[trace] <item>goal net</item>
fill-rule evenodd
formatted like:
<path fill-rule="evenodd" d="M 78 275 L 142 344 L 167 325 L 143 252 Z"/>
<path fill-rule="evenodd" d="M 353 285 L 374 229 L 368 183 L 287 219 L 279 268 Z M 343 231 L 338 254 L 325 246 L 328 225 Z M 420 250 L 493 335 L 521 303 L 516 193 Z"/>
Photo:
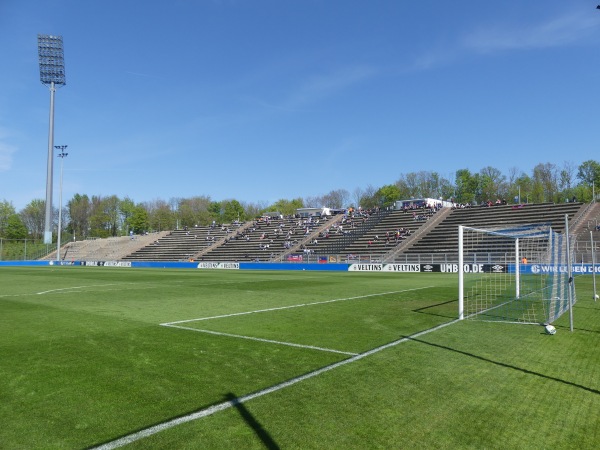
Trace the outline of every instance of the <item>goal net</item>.
<path fill-rule="evenodd" d="M 548 224 L 534 224 L 507 228 L 483 229 L 459 226 L 459 318 L 533 324 L 549 324 L 556 320 L 576 301 L 574 284 L 571 275 L 571 257 L 573 250 L 567 233 L 556 233 Z"/>

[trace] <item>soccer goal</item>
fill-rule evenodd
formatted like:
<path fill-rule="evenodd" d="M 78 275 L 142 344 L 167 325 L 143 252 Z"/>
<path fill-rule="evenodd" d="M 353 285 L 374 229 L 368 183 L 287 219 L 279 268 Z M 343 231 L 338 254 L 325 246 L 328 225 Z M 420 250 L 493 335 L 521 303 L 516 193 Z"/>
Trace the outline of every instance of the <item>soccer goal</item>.
<path fill-rule="evenodd" d="M 549 324 L 556 320 L 576 302 L 575 289 L 571 273 L 571 264 L 574 245 L 570 243 L 567 226 L 564 233 L 557 233 L 547 224 L 534 224 L 507 228 L 485 229 L 459 226 L 459 318 L 532 324 Z"/>

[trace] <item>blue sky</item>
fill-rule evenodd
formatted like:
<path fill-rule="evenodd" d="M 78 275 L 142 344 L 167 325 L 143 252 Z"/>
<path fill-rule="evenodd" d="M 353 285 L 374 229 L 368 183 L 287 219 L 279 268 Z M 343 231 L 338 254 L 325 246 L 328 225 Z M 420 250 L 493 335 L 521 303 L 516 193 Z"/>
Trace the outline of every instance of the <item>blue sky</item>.
<path fill-rule="evenodd" d="M 491 165 L 506 174 L 513 166 L 529 174 L 536 163 L 573 164 L 600 159 L 600 13 L 594 2 L 579 0 L 522 1 L 344 0 L 85 0 L 0 0 L 0 200 L 9 200 L 18 210 L 34 199 L 45 199 L 50 91 L 38 81 L 37 33 L 64 36 L 67 85 L 56 92 L 55 145 L 69 145 L 64 163 L 63 200 L 76 194 L 128 196 L 137 202 L 204 195 L 216 200 L 234 199 L 253 203 L 322 195 L 334 189 L 377 187 L 395 182 L 403 173 L 431 170 L 453 180 L 455 171 L 466 167 L 474 172 Z M 54 205 L 58 203 L 59 159 L 55 158 Z"/>

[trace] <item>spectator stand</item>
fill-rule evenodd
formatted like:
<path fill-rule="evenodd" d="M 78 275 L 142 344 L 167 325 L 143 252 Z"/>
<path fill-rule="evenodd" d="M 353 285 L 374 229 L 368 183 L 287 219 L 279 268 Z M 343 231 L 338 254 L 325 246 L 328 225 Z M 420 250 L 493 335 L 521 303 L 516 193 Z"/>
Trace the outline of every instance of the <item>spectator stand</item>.
<path fill-rule="evenodd" d="M 163 232 L 156 232 L 139 235 L 102 238 L 93 238 L 77 241 L 69 242 L 61 247 L 61 260 L 66 261 L 92 261 L 121 260 L 131 253 L 141 249 L 149 245 L 159 239 L 171 233 L 168 230 Z M 45 257 L 44 260 L 57 260 L 56 250 Z"/>
<path fill-rule="evenodd" d="M 128 261 L 186 261 L 192 259 L 193 255 L 210 246 L 215 242 L 226 236 L 225 226 L 216 227 L 210 226 L 195 226 L 175 230 L 168 234 L 156 240 L 150 244 L 124 257 L 123 260 Z"/>
<path fill-rule="evenodd" d="M 345 249 L 354 242 L 365 234 L 384 218 L 384 217 L 392 211 L 383 211 L 378 209 L 370 210 L 355 211 L 345 216 L 339 223 L 332 225 L 327 229 L 321 232 L 317 238 L 307 244 L 301 250 L 306 253 L 320 255 L 340 255 L 345 253 Z"/>
<path fill-rule="evenodd" d="M 600 263 L 599 259 L 600 241 L 600 203 L 595 202 L 589 204 L 579 217 L 576 217 L 569 225 L 570 233 L 576 235 L 575 250 L 575 263 L 592 263 L 592 252 L 595 252 L 595 263 Z M 593 240 L 594 247 L 592 250 L 592 241 Z"/>
<path fill-rule="evenodd" d="M 441 223 L 431 229 L 412 245 L 394 256 L 394 262 L 402 262 L 443 263 L 456 260 L 458 252 L 458 225 L 462 225 L 483 228 L 492 228 L 539 223 L 550 223 L 555 231 L 562 232 L 565 226 L 565 213 L 572 219 L 585 205 L 581 203 L 567 203 L 561 204 L 543 203 L 537 204 L 502 205 L 487 207 L 475 207 L 452 210 Z"/>
<path fill-rule="evenodd" d="M 322 217 L 324 220 L 322 224 L 312 229 L 311 233 L 295 243 L 288 249 L 275 258 L 276 261 L 286 261 L 290 255 L 299 253 L 304 251 L 310 244 L 312 242 L 318 241 L 320 236 L 324 233 L 328 232 L 331 228 L 336 228 L 343 219 L 343 214 L 330 217 Z"/>
<path fill-rule="evenodd" d="M 289 216 L 287 217 L 263 217 L 256 219 L 248 229 L 234 239 L 230 239 L 222 245 L 212 249 L 201 256 L 200 260 L 209 261 L 270 261 L 275 259 L 305 237 L 309 236 L 312 229 L 321 223 L 323 219 L 303 219 Z"/>
<path fill-rule="evenodd" d="M 236 239 L 240 236 L 244 234 L 252 225 L 251 221 L 243 223 L 235 224 L 233 225 L 237 227 L 231 236 L 227 234 L 221 237 L 210 245 L 194 255 L 193 256 L 193 260 L 201 259 L 210 251 L 219 247 L 227 243 L 231 239 Z"/>

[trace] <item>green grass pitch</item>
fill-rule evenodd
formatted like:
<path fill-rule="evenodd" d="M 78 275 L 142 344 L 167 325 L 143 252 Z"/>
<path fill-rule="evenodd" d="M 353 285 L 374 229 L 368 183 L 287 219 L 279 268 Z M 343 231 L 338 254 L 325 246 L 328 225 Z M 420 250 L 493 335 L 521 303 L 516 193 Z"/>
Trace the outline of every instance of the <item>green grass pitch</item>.
<path fill-rule="evenodd" d="M 559 333 L 549 337 L 540 326 L 464 321 L 454 323 L 457 313 L 457 275 L 400 273 L 220 271 L 66 267 L 1 267 L 0 272 L 0 449 L 53 449 L 116 448 L 124 443 L 127 449 L 270 448 L 314 449 L 417 448 L 516 448 L 589 449 L 600 447 L 600 302 L 593 302 L 591 276 L 576 277 L 578 303 L 574 309 L 575 332 L 570 333 L 568 314 L 555 323 Z"/>

